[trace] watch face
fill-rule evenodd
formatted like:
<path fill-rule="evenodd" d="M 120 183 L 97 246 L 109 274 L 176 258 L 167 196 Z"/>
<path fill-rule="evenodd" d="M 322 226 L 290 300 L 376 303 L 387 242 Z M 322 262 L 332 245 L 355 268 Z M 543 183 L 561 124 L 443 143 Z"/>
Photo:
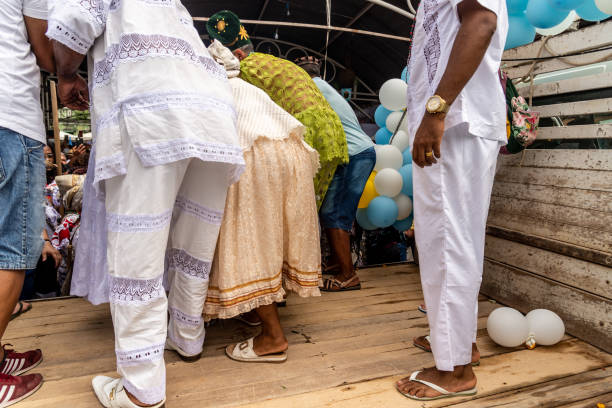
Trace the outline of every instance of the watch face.
<path fill-rule="evenodd" d="M 439 109 L 441 105 L 439 98 L 433 97 L 427 102 L 427 110 L 431 112 L 435 112 L 435 111 L 439 110 Z"/>

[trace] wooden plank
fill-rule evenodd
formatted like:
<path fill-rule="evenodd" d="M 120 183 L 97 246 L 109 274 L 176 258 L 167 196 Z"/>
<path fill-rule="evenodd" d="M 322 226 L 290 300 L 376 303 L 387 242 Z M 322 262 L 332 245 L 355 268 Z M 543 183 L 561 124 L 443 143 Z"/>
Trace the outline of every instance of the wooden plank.
<path fill-rule="evenodd" d="M 526 245 L 488 235 L 486 240 L 485 255 L 489 259 L 533 273 L 603 297 L 612 300 L 612 268 L 584 261 Z"/>
<path fill-rule="evenodd" d="M 532 217 L 521 215 L 520 217 L 512 213 L 490 211 L 487 225 L 510 229 L 534 236 L 560 241 L 570 245 L 586 247 L 596 251 L 606 252 L 608 257 L 612 256 L 612 234 L 608 232 L 595 230 L 565 223 L 557 221 L 553 221 L 543 220 L 537 217 Z"/>
<path fill-rule="evenodd" d="M 581 190 L 569 188 L 519 184 L 520 183 L 509 183 L 498 181 L 493 184 L 492 196 L 499 197 L 509 197 L 517 199 L 526 200 L 558 205 L 568 207 L 593 210 L 612 213 L 612 193 L 599 191 Z"/>
<path fill-rule="evenodd" d="M 594 75 L 585 78 L 575 78 L 554 82 L 534 85 L 533 97 L 556 95 L 582 91 L 608 88 L 612 82 L 612 72 L 608 72 L 600 74 Z M 529 96 L 529 85 L 518 89 L 519 94 L 525 97 Z"/>
<path fill-rule="evenodd" d="M 453 408 L 487 408 L 491 407 L 502 408 L 551 408 L 569 404 L 582 403 L 581 407 L 586 407 L 584 401 L 592 398 L 599 399 L 610 392 L 612 381 L 612 366 L 574 375 L 508 392 L 498 394 L 459 404 L 452 404 Z M 596 408 L 596 403 L 590 406 Z"/>
<path fill-rule="evenodd" d="M 584 101 L 565 103 L 550 105 L 543 105 L 532 108 L 540 113 L 540 118 L 559 116 L 571 116 L 612 112 L 612 98 L 607 98 L 603 99 L 600 99 Z"/>
<path fill-rule="evenodd" d="M 559 315 L 563 320 L 568 333 L 585 340 L 607 351 L 612 353 L 612 322 L 609 318 L 612 312 L 612 302 L 604 298 L 534 274 L 493 261 L 485 258 L 485 264 L 483 280 L 481 291 L 485 294 L 494 298 L 502 303 L 515 308 L 525 313 L 538 308 L 550 309 Z"/>
<path fill-rule="evenodd" d="M 513 197 L 506 197 L 492 196 L 490 206 L 490 211 L 500 213 L 507 215 L 525 216 L 555 223 L 556 222 L 563 226 L 568 225 L 599 231 L 611 234 L 603 234 L 602 239 L 609 235 L 610 242 L 612 243 L 612 212 L 584 209 L 540 202 L 527 199 L 521 199 Z M 610 249 L 612 253 L 612 245 Z"/>
<path fill-rule="evenodd" d="M 511 241 L 518 242 L 536 248 L 538 248 L 559 254 L 610 267 L 612 267 L 612 256 L 608 253 L 570 244 L 556 240 L 524 233 L 520 231 L 489 225 L 487 227 L 487 234 L 493 236 Z"/>
<path fill-rule="evenodd" d="M 589 125 L 578 125 L 558 127 L 540 127 L 538 131 L 537 138 L 539 140 L 579 139 L 591 139 L 595 138 L 600 139 L 607 139 L 612 138 L 612 124 L 593 124 Z"/>
<path fill-rule="evenodd" d="M 568 32 L 559 35 L 548 39 L 547 44 L 553 50 L 564 54 L 599 48 L 610 44 L 610 39 L 609 34 L 612 29 L 612 23 L 609 21 L 601 24 L 590 26 L 578 31 Z M 503 59 L 513 59 L 532 58 L 537 55 L 542 46 L 543 40 L 541 39 L 532 43 L 505 51 L 503 55 Z M 519 65 L 525 63 L 518 61 L 509 61 L 504 63 L 509 66 Z M 544 56 L 551 54 L 542 54 Z"/>
<path fill-rule="evenodd" d="M 556 58 L 552 59 L 539 61 L 531 73 L 536 75 L 574 68 L 578 66 L 567 63 L 565 59 Z M 599 51 L 583 55 L 570 57 L 569 60 L 575 64 L 579 64 L 590 65 L 594 63 L 600 63 L 612 60 L 612 53 L 610 49 Z M 531 62 L 523 62 L 522 64 L 503 68 L 510 78 L 521 78 L 527 75 L 531 67 Z M 603 64 L 597 67 L 583 67 L 585 72 L 594 73 L 603 72 L 605 68 Z M 599 60 L 605 57 L 604 61 Z M 548 52 L 543 53 L 550 55 Z M 513 63 L 509 61 L 508 64 Z"/>
<path fill-rule="evenodd" d="M 591 398 L 573 403 L 555 407 L 558 408 L 597 408 L 599 404 L 603 404 L 604 407 L 612 407 L 612 392 L 604 394 Z"/>
<path fill-rule="evenodd" d="M 578 343 L 569 342 L 550 348 L 538 348 L 532 351 L 524 350 L 501 356 L 496 356 L 484 359 L 480 367 L 474 368 L 478 381 L 478 394 L 474 397 L 455 398 L 424 402 L 407 399 L 398 393 L 394 387 L 394 383 L 410 373 L 355 383 L 349 383 L 329 389 L 280 398 L 274 398 L 241 406 L 244 408 L 284 408 L 288 407 L 301 408 L 320 407 L 335 408 L 382 407 L 433 408 L 451 406 L 462 403 L 470 407 L 481 399 L 503 392 L 523 389 L 533 384 L 546 383 L 580 373 L 586 369 L 576 370 L 571 357 L 562 353 L 566 351 L 577 358 L 578 367 L 585 367 L 583 357 L 579 352 Z M 594 367 L 589 372 L 608 366 L 606 354 L 590 346 L 584 351 L 592 355 L 586 363 L 586 367 Z M 555 350 L 561 354 L 553 356 Z M 520 408 L 520 404 L 513 407 Z"/>
<path fill-rule="evenodd" d="M 527 149 L 520 154 L 499 156 L 502 166 L 515 166 L 545 168 L 578 169 L 583 170 L 601 170 L 612 171 L 612 155 L 609 150 L 601 149 Z M 512 169 L 502 169 L 501 172 L 506 171 L 512 171 Z"/>
<path fill-rule="evenodd" d="M 535 168 L 525 167 L 514 167 L 510 170 L 506 169 L 496 174 L 496 180 L 506 182 L 570 188 L 598 191 L 612 192 L 612 177 L 605 177 L 607 174 L 603 172 L 594 170 L 560 169 Z"/>

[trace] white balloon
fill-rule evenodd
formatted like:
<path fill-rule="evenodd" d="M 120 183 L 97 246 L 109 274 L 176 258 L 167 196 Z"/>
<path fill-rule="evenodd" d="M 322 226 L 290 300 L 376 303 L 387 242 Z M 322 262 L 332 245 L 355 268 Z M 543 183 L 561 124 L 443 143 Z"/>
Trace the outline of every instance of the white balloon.
<path fill-rule="evenodd" d="M 397 205 L 398 209 L 398 215 L 397 220 L 402 220 L 410 216 L 412 212 L 413 208 L 413 203 L 409 196 L 402 194 L 400 194 L 393 198 Z"/>
<path fill-rule="evenodd" d="M 397 170 L 390 168 L 385 168 L 376 173 L 374 181 L 375 187 L 378 194 L 389 197 L 394 197 L 400 194 L 403 184 L 403 179 L 401 175 Z"/>
<path fill-rule="evenodd" d="M 393 133 L 397 130 L 400 125 L 400 121 L 402 120 L 403 112 L 404 111 L 397 111 L 390 114 L 389 114 L 386 120 L 386 126 L 388 130 L 392 133 Z"/>
<path fill-rule="evenodd" d="M 579 17 L 573 9 L 568 15 L 562 22 L 555 26 L 547 29 L 536 28 L 536 32 L 541 35 L 546 36 L 552 36 L 557 35 L 565 31 L 571 26 L 573 22 L 579 19 Z M 606 0 L 611 2 L 612 5 L 612 0 Z"/>
<path fill-rule="evenodd" d="M 393 111 L 404 109 L 407 105 L 407 83 L 398 78 L 394 78 L 385 82 L 380 89 L 379 96 L 381 103 L 386 109 Z"/>
<path fill-rule="evenodd" d="M 612 15 L 612 0 L 595 0 L 595 3 L 598 9 L 604 13 L 611 15 Z"/>
<path fill-rule="evenodd" d="M 400 152 L 396 146 L 388 145 L 380 145 L 376 150 L 376 164 L 373 171 L 379 171 L 385 168 L 390 168 L 398 170 L 400 169 L 403 163 L 403 159 L 402 152 Z"/>
<path fill-rule="evenodd" d="M 391 145 L 396 147 L 402 152 L 404 152 L 409 146 L 410 142 L 409 138 L 408 133 L 403 130 L 399 130 L 393 137 Z"/>
<path fill-rule="evenodd" d="M 565 327 L 561 318 L 555 313 L 549 310 L 543 309 L 536 309 L 526 314 L 526 319 L 528 323 L 529 330 L 529 334 L 534 336 L 536 344 L 547 346 L 553 345 L 559 342 L 563 337 L 565 333 Z"/>
<path fill-rule="evenodd" d="M 526 318 L 520 312 L 515 309 L 503 307 L 494 310 L 489 316 L 487 322 L 487 330 L 489 335 L 494 342 L 505 347 L 516 347 L 524 343 L 528 336 L 529 332 L 528 324 Z"/>

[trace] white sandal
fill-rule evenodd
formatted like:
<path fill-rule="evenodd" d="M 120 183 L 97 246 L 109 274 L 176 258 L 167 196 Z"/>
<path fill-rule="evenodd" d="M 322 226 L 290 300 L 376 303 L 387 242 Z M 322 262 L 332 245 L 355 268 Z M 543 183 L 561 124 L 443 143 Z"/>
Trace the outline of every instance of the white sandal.
<path fill-rule="evenodd" d="M 233 360 L 243 362 L 272 363 L 284 363 L 287 359 L 287 352 L 270 355 L 259 356 L 254 352 L 253 343 L 254 337 L 240 343 L 228 345 L 225 350 L 228 357 Z"/>
<path fill-rule="evenodd" d="M 410 377 L 410 381 L 419 383 L 423 384 L 440 393 L 441 395 L 434 397 L 417 397 L 408 393 L 402 392 L 396 384 L 396 389 L 403 395 L 408 398 L 415 400 L 422 401 L 428 401 L 461 396 L 471 396 L 476 395 L 477 391 L 476 387 L 468 390 L 455 392 L 451 392 L 437 385 L 427 381 L 418 379 L 416 377 L 422 371 L 414 371 Z"/>
<path fill-rule="evenodd" d="M 116 379 L 105 376 L 95 376 L 92 381 L 92 385 L 95 393 L 101 404 L 106 408 L 142 408 L 132 402 L 129 398 L 124 388 L 122 379 L 120 378 Z M 151 406 L 151 408 L 165 408 L 165 399 L 155 405 Z"/>

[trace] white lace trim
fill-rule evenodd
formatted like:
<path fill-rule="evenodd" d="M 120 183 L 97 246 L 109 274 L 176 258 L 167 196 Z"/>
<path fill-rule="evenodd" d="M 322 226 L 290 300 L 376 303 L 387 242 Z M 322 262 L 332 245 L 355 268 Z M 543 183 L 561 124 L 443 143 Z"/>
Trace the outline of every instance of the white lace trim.
<path fill-rule="evenodd" d="M 111 302 L 116 303 L 147 303 L 166 295 L 162 283 L 163 275 L 153 279 L 138 279 L 120 278 L 111 276 L 109 280 L 110 293 L 109 297 Z"/>
<path fill-rule="evenodd" d="M 145 348 L 125 351 L 126 350 L 116 350 L 117 365 L 124 367 L 138 365 L 147 362 L 159 360 L 163 358 L 165 344 L 157 344 Z"/>
<path fill-rule="evenodd" d="M 212 209 L 201 205 L 186 198 L 182 196 L 177 196 L 175 204 L 175 208 L 177 208 L 196 217 L 197 218 L 207 223 L 217 225 L 221 225 L 223 218 L 223 211 Z"/>
<path fill-rule="evenodd" d="M 135 386 L 125 378 L 122 378 L 123 385 L 126 390 L 135 397 L 141 402 L 145 404 L 152 405 L 156 404 L 165 399 L 166 393 L 166 370 L 162 370 L 163 376 L 157 380 L 159 380 L 158 385 L 151 388 L 145 389 L 140 389 Z"/>
<path fill-rule="evenodd" d="M 172 248 L 168 255 L 169 268 L 182 273 L 187 276 L 204 280 L 208 282 L 211 268 L 211 261 L 201 260 L 194 257 L 182 249 Z"/>
<path fill-rule="evenodd" d="M 180 338 L 174 332 L 174 326 L 170 325 L 168 332 L 168 337 L 185 353 L 189 355 L 196 355 L 202 352 L 205 336 L 205 330 L 202 331 L 202 336 L 196 340 L 187 340 Z"/>
<path fill-rule="evenodd" d="M 96 161 L 95 170 L 95 175 L 93 183 L 96 184 L 103 180 L 109 179 L 118 176 L 127 174 L 127 169 L 124 156 L 122 152 L 119 152 Z"/>
<path fill-rule="evenodd" d="M 94 65 L 93 76 L 94 88 L 108 83 L 113 72 L 121 63 L 155 57 L 175 57 L 184 59 L 198 65 L 215 78 L 221 80 L 227 80 L 225 69 L 215 62 L 211 57 L 198 55 L 193 48 L 190 43 L 180 38 L 161 35 L 153 35 L 133 33 L 121 35 L 118 43 L 110 45 L 106 52 L 105 58 Z M 158 1 L 148 3 L 160 3 Z"/>
<path fill-rule="evenodd" d="M 175 139 L 169 141 L 151 145 L 135 147 L 135 151 L 138 155 L 143 165 L 148 167 L 161 165 L 189 158 L 197 158 L 203 161 L 212 162 L 220 162 L 232 164 L 236 164 L 244 166 L 244 161 L 241 147 L 217 143 L 207 143 L 193 139 Z"/>
<path fill-rule="evenodd" d="M 56 20 L 50 20 L 48 23 L 48 29 L 46 33 L 47 37 L 57 41 L 69 48 L 81 54 L 85 55 L 93 43 L 82 38 L 81 36 L 64 24 Z"/>
<path fill-rule="evenodd" d="M 106 218 L 107 222 L 108 231 L 113 232 L 124 232 L 135 233 L 159 231 L 169 225 L 172 217 L 172 210 L 168 210 L 162 213 L 158 214 L 121 215 L 123 214 L 108 213 Z"/>
<path fill-rule="evenodd" d="M 99 26 L 99 28 L 103 28 L 106 23 L 106 14 L 104 2 L 106 0 L 79 0 L 81 1 L 76 1 L 79 5 L 82 12 L 90 18 L 92 22 L 93 22 Z"/>
<path fill-rule="evenodd" d="M 218 99 L 198 93 L 174 91 L 168 92 L 161 92 L 142 94 L 130 97 L 114 104 L 112 108 L 96 122 L 96 130 L 97 132 L 109 125 L 118 125 L 120 114 L 127 115 L 132 115 L 144 112 L 150 112 L 175 108 L 187 108 L 205 110 L 213 110 L 222 112 L 231 115 L 234 120 L 236 119 L 236 113 L 232 105 Z"/>
<path fill-rule="evenodd" d="M 195 316 L 189 315 L 183 312 L 178 309 L 173 307 L 169 307 L 169 311 L 171 316 L 176 322 L 190 326 L 198 327 L 204 323 L 203 316 Z"/>

